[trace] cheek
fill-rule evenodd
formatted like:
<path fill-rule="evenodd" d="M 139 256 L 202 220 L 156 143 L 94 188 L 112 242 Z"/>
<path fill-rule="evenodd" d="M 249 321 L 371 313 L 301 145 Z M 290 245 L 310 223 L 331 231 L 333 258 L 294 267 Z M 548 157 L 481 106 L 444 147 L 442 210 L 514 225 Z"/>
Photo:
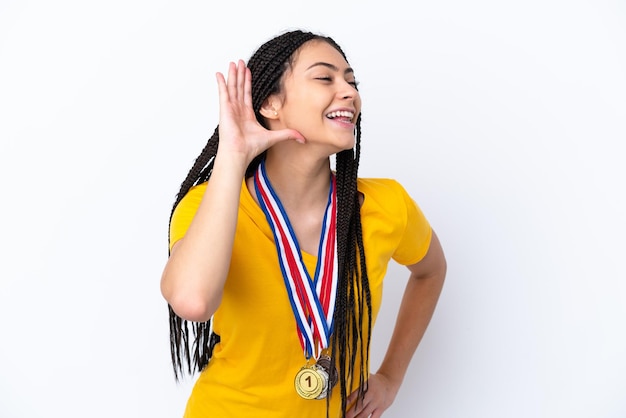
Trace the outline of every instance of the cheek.
<path fill-rule="evenodd" d="M 300 123 L 307 125 L 317 124 L 325 119 L 324 112 L 328 105 L 328 103 L 312 95 L 307 95 L 297 102 L 291 110 L 291 114 L 292 120 L 297 121 Z"/>

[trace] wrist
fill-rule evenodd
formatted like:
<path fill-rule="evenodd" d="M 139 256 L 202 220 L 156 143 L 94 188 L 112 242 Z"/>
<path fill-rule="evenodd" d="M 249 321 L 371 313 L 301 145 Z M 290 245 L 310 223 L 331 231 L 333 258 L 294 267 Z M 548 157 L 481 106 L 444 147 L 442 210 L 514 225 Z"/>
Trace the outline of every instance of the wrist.
<path fill-rule="evenodd" d="M 220 172 L 230 173 L 237 176 L 238 178 L 242 179 L 251 160 L 243 153 L 233 152 L 224 152 L 220 153 L 219 150 L 216 155 L 213 170 L 216 170 Z"/>
<path fill-rule="evenodd" d="M 402 383 L 403 379 L 403 375 L 399 375 L 381 367 L 375 374 L 386 381 L 389 390 L 394 398 L 398 392 Z"/>

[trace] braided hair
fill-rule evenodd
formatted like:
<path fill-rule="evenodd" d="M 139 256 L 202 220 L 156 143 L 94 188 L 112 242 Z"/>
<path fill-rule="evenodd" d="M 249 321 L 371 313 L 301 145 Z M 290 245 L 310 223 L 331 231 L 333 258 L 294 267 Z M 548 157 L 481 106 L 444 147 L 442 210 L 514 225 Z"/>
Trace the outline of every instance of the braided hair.
<path fill-rule="evenodd" d="M 348 396 L 357 377 L 361 399 L 367 389 L 367 377 L 371 328 L 371 300 L 363 244 L 359 197 L 357 190 L 357 176 L 360 154 L 361 120 L 360 114 L 356 123 L 356 148 L 336 153 L 337 224 L 337 251 L 339 273 L 334 314 L 334 329 L 331 338 L 330 357 L 338 365 L 342 412 L 346 409 Z M 265 121 L 260 112 L 263 101 L 270 95 L 280 93 L 283 74 L 293 65 L 297 51 L 305 43 L 313 40 L 326 42 L 338 50 L 347 61 L 344 52 L 332 38 L 296 30 L 281 34 L 265 43 L 252 55 L 247 64 L 252 74 L 252 104 L 258 122 L 267 128 Z M 186 372 L 190 374 L 204 369 L 210 360 L 214 346 L 219 342 L 220 337 L 212 331 L 211 322 L 190 322 L 179 317 L 169 304 L 170 346 L 173 366 L 176 379 Z M 176 206 L 193 186 L 206 182 L 211 175 L 219 141 L 218 127 L 213 134 L 198 157 L 181 185 L 170 215 L 170 222 Z M 246 177 L 251 177 L 266 153 L 262 153 L 251 162 L 246 171 Z M 358 356 L 361 360 L 359 365 L 356 361 Z"/>

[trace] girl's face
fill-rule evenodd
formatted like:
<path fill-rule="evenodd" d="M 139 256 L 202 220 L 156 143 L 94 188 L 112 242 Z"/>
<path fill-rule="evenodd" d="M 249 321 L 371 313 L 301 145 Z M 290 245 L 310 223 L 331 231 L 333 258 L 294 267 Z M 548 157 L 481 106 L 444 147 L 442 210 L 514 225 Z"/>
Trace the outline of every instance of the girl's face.
<path fill-rule="evenodd" d="M 274 126 L 278 128 L 290 128 L 299 131 L 306 139 L 308 144 L 317 144 L 327 146 L 330 154 L 354 147 L 355 138 L 354 134 L 356 121 L 361 109 L 361 99 L 357 90 L 354 73 L 339 51 L 326 42 L 314 40 L 306 43 L 296 52 L 295 61 L 291 67 L 284 75 L 282 92 L 272 99 L 276 101 L 275 108 L 278 114 Z"/>

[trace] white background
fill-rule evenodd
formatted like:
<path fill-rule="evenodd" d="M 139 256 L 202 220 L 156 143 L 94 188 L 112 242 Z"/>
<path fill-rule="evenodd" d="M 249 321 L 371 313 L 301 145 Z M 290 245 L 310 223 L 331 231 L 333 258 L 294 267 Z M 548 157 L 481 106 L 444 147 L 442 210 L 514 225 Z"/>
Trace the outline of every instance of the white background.
<path fill-rule="evenodd" d="M 394 177 L 403 183 L 424 210 L 443 242 L 449 265 L 448 279 L 435 316 L 411 366 L 398 398 L 385 417 L 470 418 L 535 417 L 626 418 L 626 316 L 624 150 L 626 135 L 626 4 L 619 0 L 436 1 L 264 1 L 232 2 L 142 0 L 97 2 L 0 0 L 0 225 L 0 417 L 180 417 L 193 380 L 176 385 L 170 368 L 166 305 L 159 292 L 159 279 L 167 254 L 167 223 L 176 190 L 217 123 L 216 71 L 225 71 L 229 60 L 246 59 L 257 46 L 285 29 L 302 28 L 330 35 L 344 48 L 360 82 L 364 102 L 362 176 Z M 374 342 L 373 363 L 379 363 L 389 336 L 406 275 L 403 268 L 392 265 Z"/>

